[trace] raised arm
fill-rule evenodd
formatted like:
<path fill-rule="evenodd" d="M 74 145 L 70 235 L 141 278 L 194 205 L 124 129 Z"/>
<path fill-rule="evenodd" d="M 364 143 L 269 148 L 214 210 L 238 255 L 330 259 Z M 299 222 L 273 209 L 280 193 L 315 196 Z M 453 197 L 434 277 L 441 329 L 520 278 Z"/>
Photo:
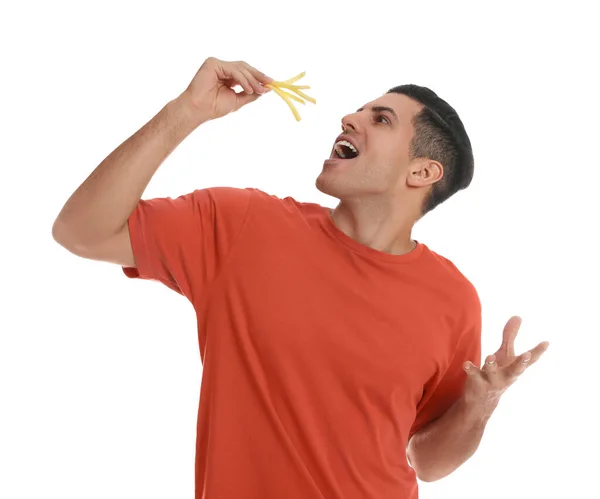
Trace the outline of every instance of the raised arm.
<path fill-rule="evenodd" d="M 66 203 L 54 223 L 52 230 L 53 237 L 59 244 L 78 256 L 134 267 L 135 263 L 127 223 L 129 217 L 135 208 L 152 177 L 161 165 L 177 146 L 201 124 L 226 115 L 253 101 L 267 90 L 262 86 L 273 80 L 244 62 L 228 62 L 209 57 L 203 64 L 186 90 L 163 108 L 147 123 L 118 147 L 101 163 L 72 195 Z M 239 84 L 243 90 L 237 94 L 232 88 Z"/>

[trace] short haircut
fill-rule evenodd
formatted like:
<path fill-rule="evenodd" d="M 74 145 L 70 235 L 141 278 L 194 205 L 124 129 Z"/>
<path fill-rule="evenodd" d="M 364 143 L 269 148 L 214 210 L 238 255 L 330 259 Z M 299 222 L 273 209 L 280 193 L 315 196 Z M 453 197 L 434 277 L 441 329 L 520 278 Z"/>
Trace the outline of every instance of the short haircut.
<path fill-rule="evenodd" d="M 459 191 L 468 187 L 472 180 L 474 172 L 474 159 L 470 141 L 463 124 L 457 113 L 449 104 L 428 88 L 412 84 L 406 84 L 389 89 L 388 93 L 403 94 L 422 104 L 424 108 L 412 119 L 415 133 L 410 145 L 409 152 L 411 159 L 418 158 L 427 158 L 441 163 L 445 171 L 442 179 L 433 185 L 422 206 L 422 216 L 427 213 Z"/>

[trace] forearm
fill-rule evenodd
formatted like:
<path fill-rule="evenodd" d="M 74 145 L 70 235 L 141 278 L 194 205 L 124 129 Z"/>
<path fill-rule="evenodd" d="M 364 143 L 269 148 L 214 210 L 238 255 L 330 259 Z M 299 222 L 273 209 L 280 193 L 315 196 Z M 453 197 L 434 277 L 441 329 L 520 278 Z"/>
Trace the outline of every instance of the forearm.
<path fill-rule="evenodd" d="M 476 405 L 467 403 L 462 397 L 441 417 L 414 435 L 409 442 L 408 453 L 411 465 L 415 470 L 420 480 L 429 482 L 438 480 L 450 474 L 470 458 L 478 448 L 486 425 L 491 413 Z"/>
<path fill-rule="evenodd" d="M 146 124 L 111 153 L 90 175 L 69 199 L 58 216 L 53 227 L 53 237 L 62 244 L 84 245 L 102 240 L 118 232 L 126 223 L 154 174 L 162 163 L 185 138 L 203 122 L 202 118 L 194 114 L 185 94 L 181 94 L 178 98 L 171 101 L 163 108 Z"/>

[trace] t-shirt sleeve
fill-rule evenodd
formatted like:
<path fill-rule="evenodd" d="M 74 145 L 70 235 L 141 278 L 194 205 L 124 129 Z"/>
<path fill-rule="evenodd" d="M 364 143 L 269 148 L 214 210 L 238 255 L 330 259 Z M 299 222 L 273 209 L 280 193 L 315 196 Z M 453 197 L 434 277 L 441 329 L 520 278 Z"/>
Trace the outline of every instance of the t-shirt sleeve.
<path fill-rule="evenodd" d="M 252 190 L 222 187 L 194 191 L 176 198 L 158 198 L 140 201 L 128 220 L 128 225 L 136 267 L 122 267 L 126 277 L 156 280 L 183 295 L 193 302 L 213 280 L 223 266 L 240 233 L 249 207 Z"/>
<path fill-rule="evenodd" d="M 481 305 L 478 297 L 475 291 L 475 296 L 471 303 L 467 315 L 468 319 L 461 321 L 464 325 L 463 332 L 460 336 L 449 365 L 446 371 L 425 388 L 423 397 L 418 406 L 415 420 L 409 433 L 409 438 L 428 424 L 442 416 L 462 395 L 467 376 L 463 366 L 466 361 L 470 361 L 477 366 L 481 366 L 481 330 L 482 326 Z"/>

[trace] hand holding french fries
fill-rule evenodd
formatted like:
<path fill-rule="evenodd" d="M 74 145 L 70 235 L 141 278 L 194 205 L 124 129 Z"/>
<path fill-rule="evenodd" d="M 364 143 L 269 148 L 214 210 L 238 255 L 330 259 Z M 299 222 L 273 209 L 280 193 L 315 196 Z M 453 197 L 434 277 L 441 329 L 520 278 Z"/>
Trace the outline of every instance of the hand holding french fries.
<path fill-rule="evenodd" d="M 298 85 L 294 83 L 305 76 L 305 71 L 285 81 L 276 81 L 266 75 L 244 61 L 228 62 L 210 56 L 203 64 L 187 88 L 180 97 L 192 111 L 192 115 L 198 124 L 225 116 L 256 100 L 262 95 L 272 90 L 284 100 L 291 110 L 296 120 L 300 122 L 301 118 L 292 100 L 305 105 L 305 100 L 317 104 L 315 99 L 303 93 L 309 86 Z M 238 92 L 233 89 L 239 85 L 243 90 Z"/>

